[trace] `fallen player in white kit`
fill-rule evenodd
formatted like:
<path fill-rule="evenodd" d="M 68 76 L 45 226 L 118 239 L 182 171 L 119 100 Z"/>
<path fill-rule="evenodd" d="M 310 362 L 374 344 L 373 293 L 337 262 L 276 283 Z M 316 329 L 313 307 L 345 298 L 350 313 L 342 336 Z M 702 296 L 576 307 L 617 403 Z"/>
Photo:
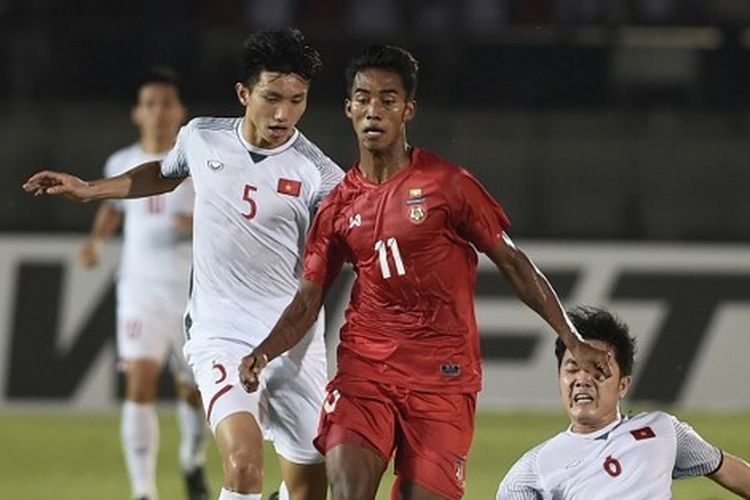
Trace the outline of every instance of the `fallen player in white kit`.
<path fill-rule="evenodd" d="M 620 412 L 620 400 L 626 395 L 631 383 L 635 341 L 628 333 L 628 327 L 603 309 L 579 308 L 569 315 L 578 332 L 595 346 L 613 351 L 616 366 L 611 367 L 613 376 L 600 383 L 579 367 L 576 361 L 558 340 L 556 346 L 561 396 L 571 422 L 569 429 L 533 448 L 517 461 L 502 481 L 497 494 L 497 500 L 667 500 L 672 498 L 671 480 L 697 476 L 707 476 L 725 488 L 745 498 L 750 498 L 750 466 L 744 461 L 709 444 L 688 425 L 669 414 L 657 411 L 624 416 Z"/>

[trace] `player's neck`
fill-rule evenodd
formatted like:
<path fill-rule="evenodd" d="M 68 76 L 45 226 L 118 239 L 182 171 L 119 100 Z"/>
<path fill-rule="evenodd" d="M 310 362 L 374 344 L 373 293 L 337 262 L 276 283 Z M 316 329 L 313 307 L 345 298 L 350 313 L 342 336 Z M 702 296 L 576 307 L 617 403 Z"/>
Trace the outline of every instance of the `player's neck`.
<path fill-rule="evenodd" d="M 167 152 L 172 148 L 174 142 L 173 138 L 167 138 L 155 136 L 142 136 L 140 139 L 140 145 L 144 152 L 148 154 L 159 154 Z"/>
<path fill-rule="evenodd" d="M 581 421 L 571 421 L 571 428 L 572 432 L 580 434 L 588 434 L 593 433 L 605 428 L 615 422 L 621 419 L 619 409 L 614 413 L 606 416 L 599 420 L 591 422 Z"/>
<path fill-rule="evenodd" d="M 385 182 L 410 164 L 410 147 L 404 142 L 400 141 L 397 146 L 386 150 L 378 151 L 368 150 L 361 147 L 360 154 L 359 168 L 365 178 L 374 183 L 381 184 Z"/>

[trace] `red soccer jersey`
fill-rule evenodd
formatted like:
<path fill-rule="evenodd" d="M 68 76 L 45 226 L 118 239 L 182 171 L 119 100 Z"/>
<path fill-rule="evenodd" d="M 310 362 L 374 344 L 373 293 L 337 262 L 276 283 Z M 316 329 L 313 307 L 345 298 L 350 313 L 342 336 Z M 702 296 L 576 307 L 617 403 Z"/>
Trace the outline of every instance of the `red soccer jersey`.
<path fill-rule="evenodd" d="M 421 391 L 436 392 L 478 392 L 481 387 L 481 365 L 474 305 L 477 258 L 476 250 L 487 251 L 495 246 L 510 223 L 502 208 L 468 172 L 427 152 L 413 148 L 410 165 L 382 184 L 375 184 L 366 179 L 357 166 L 351 169 L 340 184 L 322 203 L 309 234 L 304 260 L 304 278 L 318 283 L 331 284 L 346 261 L 353 263 L 356 276 L 338 351 L 337 383 L 342 384 L 361 378 Z"/>

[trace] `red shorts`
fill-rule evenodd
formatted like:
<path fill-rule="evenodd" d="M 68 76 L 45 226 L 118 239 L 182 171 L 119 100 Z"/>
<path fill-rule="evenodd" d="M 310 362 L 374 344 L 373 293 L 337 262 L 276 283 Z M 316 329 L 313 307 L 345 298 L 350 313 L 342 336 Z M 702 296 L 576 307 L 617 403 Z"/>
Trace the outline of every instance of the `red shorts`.
<path fill-rule="evenodd" d="M 395 471 L 401 480 L 415 483 L 446 498 L 458 499 L 463 496 L 465 484 L 465 466 L 473 435 L 476 403 L 476 393 L 444 394 L 419 392 L 373 382 L 358 382 L 355 387 L 348 383 L 345 388 L 338 388 L 332 381 L 322 411 L 315 446 L 323 454 L 337 445 L 347 443 L 365 445 L 380 454 L 386 463 L 395 454 Z"/>

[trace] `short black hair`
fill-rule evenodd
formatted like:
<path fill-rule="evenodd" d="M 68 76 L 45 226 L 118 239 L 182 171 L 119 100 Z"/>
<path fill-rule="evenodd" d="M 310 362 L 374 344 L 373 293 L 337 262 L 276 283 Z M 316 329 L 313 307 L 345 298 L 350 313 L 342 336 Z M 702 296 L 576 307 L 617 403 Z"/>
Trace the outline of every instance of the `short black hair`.
<path fill-rule="evenodd" d="M 605 342 L 614 349 L 614 355 L 622 375 L 628 376 L 632 374 L 637 341 L 629 335 L 629 327 L 607 310 L 600 308 L 581 306 L 568 312 L 569 317 L 575 327 L 584 339 L 599 340 Z M 555 352 L 559 370 L 567 347 L 558 336 L 555 346 Z"/>
<path fill-rule="evenodd" d="M 166 66 L 154 66 L 148 68 L 142 72 L 136 84 L 136 101 L 141 88 L 150 84 L 162 84 L 174 86 L 178 92 L 178 96 L 182 101 L 183 91 L 184 91 L 181 80 L 178 73 L 173 68 Z"/>
<path fill-rule="evenodd" d="M 262 31 L 253 34 L 246 39 L 243 45 L 242 56 L 242 68 L 241 81 L 248 86 L 254 85 L 258 81 L 262 71 L 279 72 L 285 74 L 297 74 L 309 82 L 318 75 L 322 67 L 322 63 L 319 52 L 307 43 L 302 33 L 298 29 L 288 28 L 287 29 Z"/>
<path fill-rule="evenodd" d="M 400 47 L 379 44 L 369 46 L 366 51 L 350 60 L 345 72 L 347 88 L 347 95 L 351 97 L 355 76 L 361 71 L 372 68 L 384 69 L 399 74 L 408 100 L 413 99 L 416 93 L 419 66 L 417 61 L 409 51 Z"/>

